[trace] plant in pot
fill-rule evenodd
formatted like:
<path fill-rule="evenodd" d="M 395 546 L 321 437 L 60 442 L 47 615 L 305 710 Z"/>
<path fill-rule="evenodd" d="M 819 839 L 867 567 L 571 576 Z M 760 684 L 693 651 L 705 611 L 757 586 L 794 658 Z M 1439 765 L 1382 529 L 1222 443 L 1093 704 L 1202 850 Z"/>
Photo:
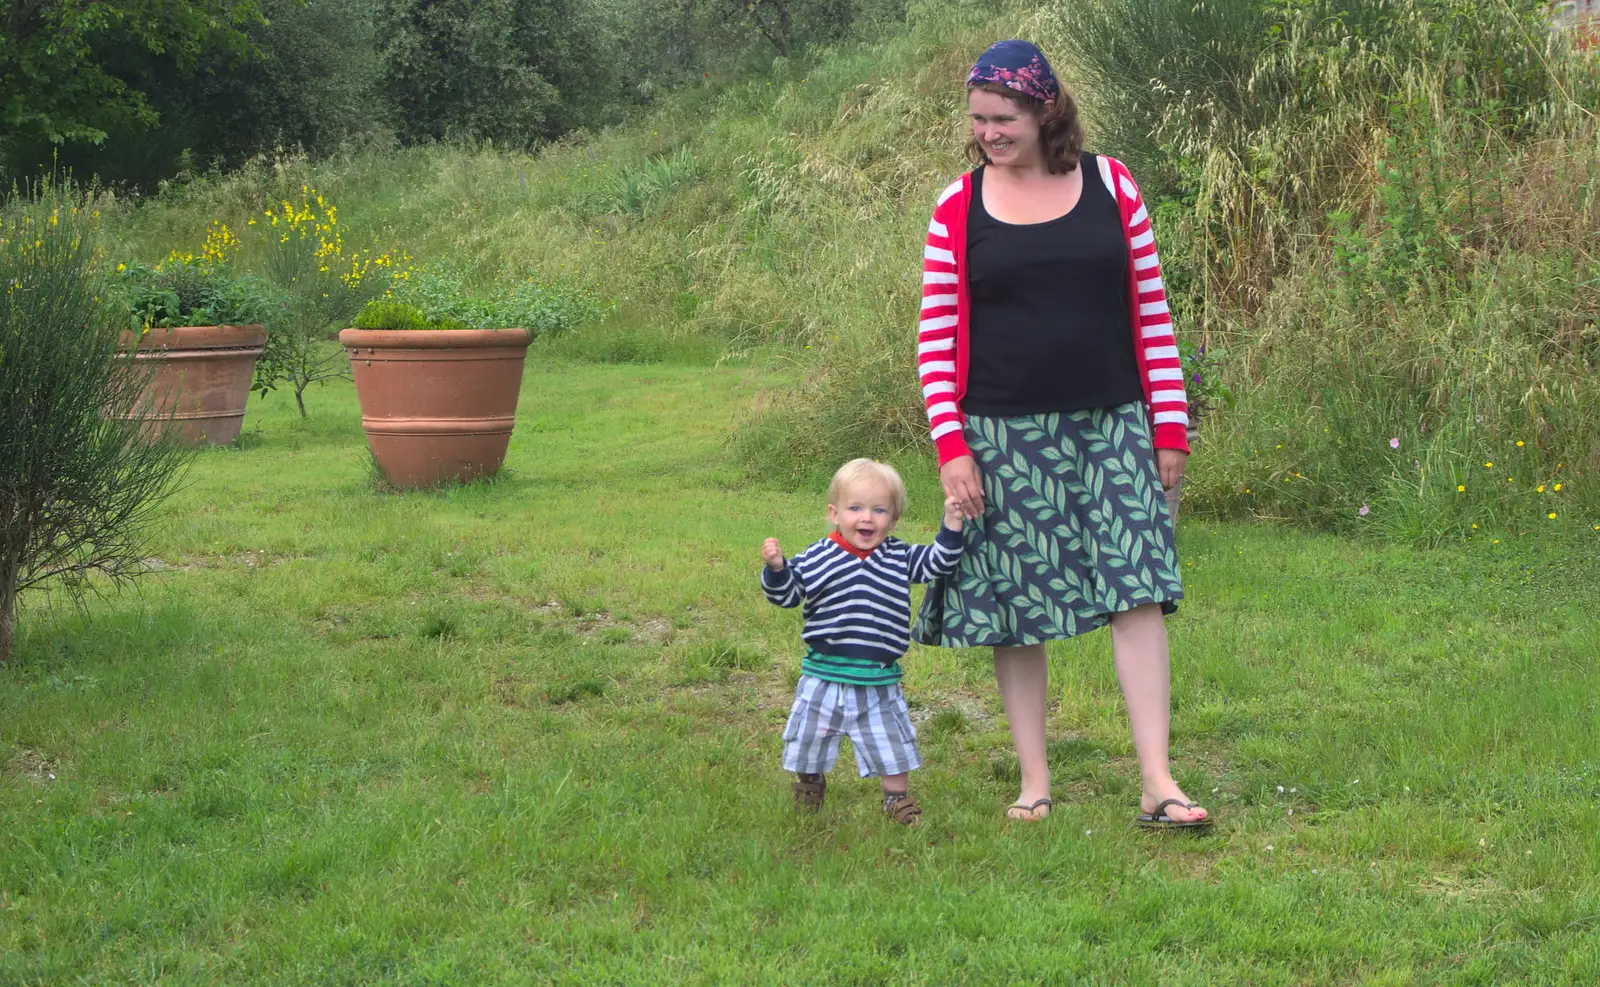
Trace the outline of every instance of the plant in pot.
<path fill-rule="evenodd" d="M 137 365 L 150 369 L 141 401 L 128 413 L 151 429 L 173 433 L 184 445 L 232 444 L 240 434 L 256 362 L 262 353 L 267 334 L 262 321 L 269 306 L 267 286 L 257 278 L 232 276 L 226 251 L 236 242 L 223 224 L 214 223 L 202 255 L 173 254 L 159 265 L 119 264 L 104 289 L 110 306 L 125 326 L 121 345 Z"/>
<path fill-rule="evenodd" d="M 469 328 L 459 319 L 388 298 L 369 302 L 339 337 L 348 351 L 369 448 L 388 481 L 399 488 L 422 488 L 495 475 L 502 466 L 514 424 L 526 353 L 533 333 L 523 328 Z"/>

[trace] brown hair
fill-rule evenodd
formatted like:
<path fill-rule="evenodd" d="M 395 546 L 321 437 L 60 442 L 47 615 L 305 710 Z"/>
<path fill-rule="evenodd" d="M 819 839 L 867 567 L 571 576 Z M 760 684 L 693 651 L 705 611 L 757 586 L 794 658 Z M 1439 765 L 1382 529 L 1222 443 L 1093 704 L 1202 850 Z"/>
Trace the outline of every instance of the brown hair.
<path fill-rule="evenodd" d="M 997 83 L 981 83 L 970 88 L 999 94 L 1021 109 L 1032 114 L 1040 126 L 1040 148 L 1050 174 L 1065 174 L 1077 169 L 1081 157 L 1084 135 L 1078 109 L 1072 95 L 1063 87 L 1054 101 L 1048 105 L 1027 95 Z M 975 137 L 967 142 L 966 156 L 975 166 L 990 163 L 980 144 Z"/>

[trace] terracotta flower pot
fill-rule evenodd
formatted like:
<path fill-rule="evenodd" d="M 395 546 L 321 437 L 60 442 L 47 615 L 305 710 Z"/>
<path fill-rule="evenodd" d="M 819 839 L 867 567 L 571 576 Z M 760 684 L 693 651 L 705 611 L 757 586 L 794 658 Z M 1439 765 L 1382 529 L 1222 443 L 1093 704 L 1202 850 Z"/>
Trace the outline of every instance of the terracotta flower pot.
<path fill-rule="evenodd" d="M 260 324 L 240 326 L 207 326 L 152 329 L 139 336 L 131 332 L 123 333 L 122 346 L 144 370 L 150 362 L 157 364 L 130 418 L 146 421 L 152 429 L 175 432 L 181 442 L 193 446 L 233 443 L 240 434 L 257 358 L 262 354 L 267 332 Z"/>
<path fill-rule="evenodd" d="M 348 350 L 369 448 L 391 484 L 406 488 L 430 487 L 447 480 L 463 480 L 494 475 L 502 465 L 512 431 L 530 332 L 523 329 L 487 330 L 345 330 L 338 337 Z"/>

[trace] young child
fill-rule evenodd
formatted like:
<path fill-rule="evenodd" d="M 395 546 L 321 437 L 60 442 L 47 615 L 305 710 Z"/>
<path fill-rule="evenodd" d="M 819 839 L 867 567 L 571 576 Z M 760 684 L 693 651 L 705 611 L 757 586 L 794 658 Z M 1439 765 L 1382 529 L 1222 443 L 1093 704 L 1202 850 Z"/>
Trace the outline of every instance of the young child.
<path fill-rule="evenodd" d="M 798 775 L 793 787 L 798 808 L 820 809 L 826 789 L 825 776 L 837 758 L 841 737 L 851 738 L 861 777 L 880 776 L 885 813 L 907 826 L 919 821 L 922 810 L 908 789 L 908 773 L 922 764 L 900 684 L 899 659 L 909 647 L 910 584 L 953 573 L 962 553 L 962 515 L 955 499 L 946 500 L 942 527 L 932 545 L 913 545 L 889 536 L 906 507 L 905 486 L 894 468 L 865 458 L 849 461 L 835 475 L 828 491 L 828 517 L 835 530 L 787 562 L 775 538 L 763 544 L 762 589 L 772 604 L 792 608 L 804 600 L 802 637 L 808 649 L 785 730 L 783 766 Z"/>

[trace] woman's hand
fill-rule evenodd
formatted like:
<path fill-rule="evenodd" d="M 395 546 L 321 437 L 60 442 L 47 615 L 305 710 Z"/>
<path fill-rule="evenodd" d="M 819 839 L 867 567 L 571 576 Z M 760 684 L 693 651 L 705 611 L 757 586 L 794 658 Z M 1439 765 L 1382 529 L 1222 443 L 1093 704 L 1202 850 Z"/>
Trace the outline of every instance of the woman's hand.
<path fill-rule="evenodd" d="M 1188 453 L 1174 449 L 1156 449 L 1156 460 L 1160 481 L 1164 489 L 1170 490 L 1181 482 L 1185 471 Z"/>
<path fill-rule="evenodd" d="M 949 460 L 940 470 L 942 486 L 947 497 L 954 499 L 965 518 L 971 520 L 981 517 L 984 511 L 981 477 L 974 458 L 968 455 Z"/>

